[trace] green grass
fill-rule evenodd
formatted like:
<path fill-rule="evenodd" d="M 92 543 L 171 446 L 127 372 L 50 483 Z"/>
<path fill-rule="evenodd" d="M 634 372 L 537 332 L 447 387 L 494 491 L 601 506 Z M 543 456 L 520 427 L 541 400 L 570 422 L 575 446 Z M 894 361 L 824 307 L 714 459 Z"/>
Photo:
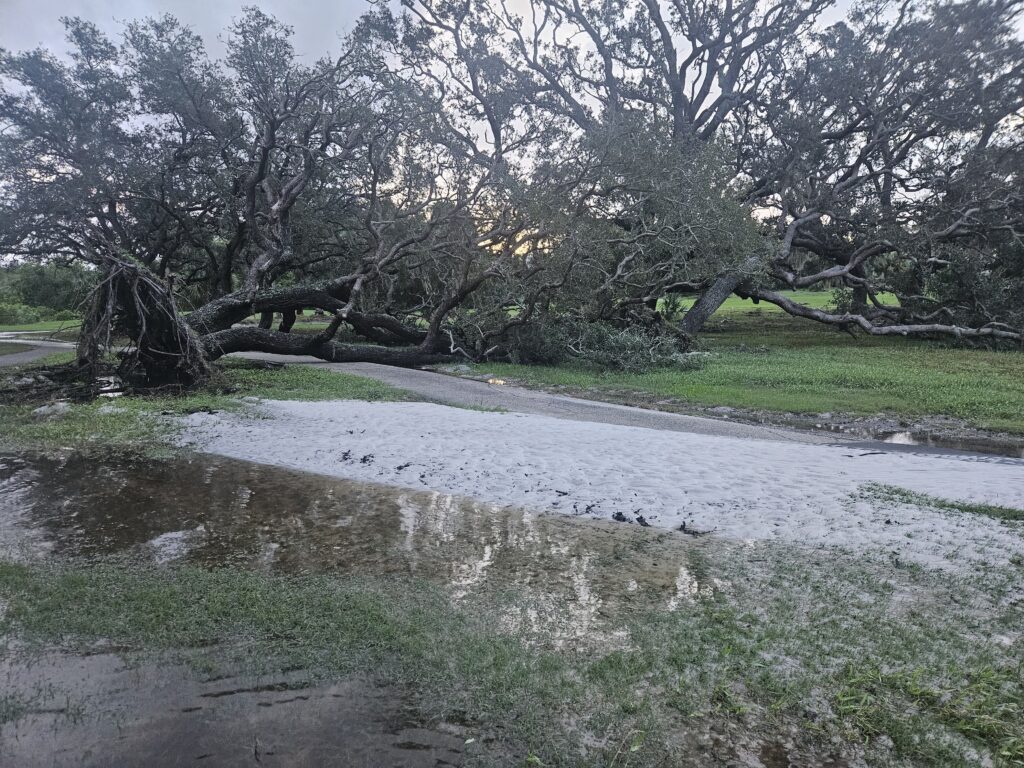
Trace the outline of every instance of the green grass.
<path fill-rule="evenodd" d="M 1024 521 L 1024 509 L 1018 509 L 996 505 L 957 501 L 915 492 L 898 486 L 875 483 L 870 483 L 861 487 L 861 491 L 869 497 L 878 500 L 973 515 L 981 515 L 1007 521 Z"/>
<path fill-rule="evenodd" d="M 80 322 L 73 320 L 52 320 L 26 324 L 10 324 L 6 325 L 0 324 L 0 332 L 19 332 L 75 330 L 79 327 Z"/>
<path fill-rule="evenodd" d="M 829 291 L 791 290 L 777 291 L 781 295 L 812 308 L 825 310 L 834 309 L 833 302 L 833 294 Z M 732 295 L 721 305 L 716 316 L 741 313 L 756 310 L 762 310 L 766 312 L 784 314 L 782 309 L 772 304 L 765 302 L 760 302 L 756 304 L 751 300 Z M 895 295 L 883 293 L 878 295 L 879 302 L 888 305 L 898 305 L 898 300 Z M 697 299 L 693 299 L 682 302 L 682 308 L 688 309 Z"/>
<path fill-rule="evenodd" d="M 176 429 L 171 421 L 155 417 L 162 415 L 178 415 L 203 410 L 237 410 L 247 407 L 242 398 L 251 397 L 271 399 L 395 401 L 413 399 L 410 393 L 370 379 L 303 365 L 268 368 L 241 361 L 228 360 L 221 363 L 217 385 L 180 396 L 128 396 L 72 404 L 71 412 L 56 419 L 38 419 L 31 413 L 39 404 L 0 404 L 0 446 L 22 450 L 74 449 L 79 450 L 112 450 L 160 455 L 168 452 Z M 39 367 L 41 362 L 52 364 L 70 359 L 70 353 L 60 353 L 33 364 L 3 371 L 7 376 L 16 377 Z"/>
<path fill-rule="evenodd" d="M 905 417 L 950 416 L 982 428 L 1024 433 L 1024 354 L 1018 351 L 993 351 L 949 346 L 917 340 L 860 336 L 855 338 L 819 324 L 764 309 L 749 311 L 727 311 L 714 317 L 700 343 L 712 354 L 701 368 L 693 370 L 660 369 L 641 374 L 606 373 L 580 367 L 564 366 L 555 367 L 482 364 L 478 370 L 540 386 L 564 387 L 583 392 L 587 390 L 635 392 L 646 398 L 668 398 L 700 406 L 728 406 L 778 412 L 871 414 L 882 413 Z"/>
<path fill-rule="evenodd" d="M 894 571 L 886 560 L 827 553 L 816 557 L 766 545 L 752 556 L 744 549 L 693 548 L 684 562 L 701 584 L 721 579 L 675 611 L 641 609 L 607 620 L 607 629 L 622 632 L 613 643 L 591 641 L 559 648 L 544 631 L 516 629 L 504 620 L 529 609 L 531 594 L 500 593 L 454 605 L 441 586 L 395 577 L 278 576 L 234 570 L 165 569 L 113 563 L 32 565 L 0 563 L 0 598 L 7 604 L 0 631 L 20 641 L 89 649 L 100 639 L 141 651 L 182 654 L 204 668 L 241 665 L 255 672 L 300 669 L 326 679 L 358 673 L 404 687 L 431 716 L 464 721 L 549 766 L 618 765 L 624 751 L 635 765 L 679 764 L 692 745 L 678 736 L 708 729 L 746 741 L 791 739 L 822 757 L 844 743 L 847 750 L 865 748 L 870 765 L 973 766 L 986 754 L 999 766 L 1024 766 L 1024 744 L 1019 727 L 1024 691 L 1020 650 L 992 639 L 1019 626 L 1022 609 L 1006 598 L 1021 586 L 1011 575 L 993 571 L 980 580 L 910 569 Z M 581 743 L 597 744 L 581 754 Z"/>
<path fill-rule="evenodd" d="M 231 397 L 255 396 L 267 399 L 397 401 L 415 399 L 409 392 L 372 379 L 308 365 L 288 365 L 282 368 L 268 368 L 243 361 L 225 360 L 219 365 L 229 385 L 238 389 Z"/>
<path fill-rule="evenodd" d="M 911 706 L 915 715 L 929 717 L 958 733 L 994 746 L 994 752 L 1008 765 L 1024 765 L 1024 731 L 1019 726 L 1024 720 L 1024 690 L 1019 686 L 1021 669 L 984 667 L 966 672 L 950 667 L 943 683 L 928 682 L 919 670 L 887 672 L 877 666 L 845 669 L 843 686 L 834 699 L 838 712 L 854 724 L 859 733 L 875 737 L 895 733 L 900 740 L 899 746 L 912 753 L 914 734 L 903 731 L 894 715 L 897 708 Z M 1004 694 L 1008 685 L 1013 687 L 1013 693 L 1008 698 Z"/>

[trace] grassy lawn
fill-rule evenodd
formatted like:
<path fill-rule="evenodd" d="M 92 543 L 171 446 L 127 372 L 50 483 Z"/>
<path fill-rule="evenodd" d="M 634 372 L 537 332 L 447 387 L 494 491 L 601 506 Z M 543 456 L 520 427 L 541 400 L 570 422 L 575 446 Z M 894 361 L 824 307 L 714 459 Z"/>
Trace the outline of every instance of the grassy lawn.
<path fill-rule="evenodd" d="M 0 325 L 0 332 L 22 332 L 45 331 L 76 331 L 80 324 L 78 321 L 65 321 L 52 320 L 50 321 L 42 321 L 35 323 L 26 324 Z"/>
<path fill-rule="evenodd" d="M 619 398 L 634 390 L 645 398 L 667 398 L 700 406 L 728 406 L 778 412 L 871 414 L 882 413 L 899 417 L 952 416 L 977 427 L 1024 433 L 1024 354 L 1014 351 L 990 351 L 901 338 L 855 337 L 809 321 L 789 317 L 772 305 L 757 306 L 733 296 L 712 320 L 700 343 L 713 355 L 697 370 L 662 369 L 640 374 L 607 373 L 573 366 L 548 367 L 482 364 L 478 370 L 540 386 L 562 387 L 577 390 L 615 390 Z M 287 369 L 268 379 L 229 368 L 226 375 L 271 397 L 302 397 L 327 400 L 354 391 L 352 382 L 331 373 Z M 814 306 L 827 306 L 832 296 L 826 292 L 790 292 L 795 297 Z M 322 328 L 319 322 L 298 322 L 296 332 L 314 332 Z M 52 330 L 59 323 L 40 323 L 32 328 Z M 372 384 L 369 391 L 352 396 L 374 398 Z M 246 374 L 257 377 L 259 381 L 241 382 Z"/>
<path fill-rule="evenodd" d="M 1020 652 L 991 638 L 1019 627 L 1020 609 L 999 596 L 1011 594 L 1020 574 L 990 573 L 965 579 L 913 568 L 894 569 L 888 559 L 805 553 L 767 544 L 753 554 L 735 548 L 694 547 L 683 557 L 697 588 L 676 610 L 646 610 L 609 618 L 606 628 L 617 640 L 560 646 L 543 630 L 509 628 L 507 618 L 529 610 L 529 595 L 511 593 L 454 603 L 440 586 L 401 577 L 277 576 L 231 569 L 155 568 L 122 563 L 29 565 L 0 562 L 1 634 L 26 642 L 89 650 L 100 640 L 129 650 L 173 654 L 207 670 L 244 665 L 257 674 L 298 668 L 325 679 L 368 673 L 388 684 L 403 686 L 430 717 L 468 723 L 475 733 L 490 734 L 520 756 L 520 766 L 695 765 L 693 734 L 715 733 L 728 743 L 754 745 L 789 739 L 821 758 L 838 747 L 864 755 L 870 765 L 973 766 L 991 759 L 996 766 L 1024 765 L 1024 740 L 1019 729 L 1024 693 Z M 915 610 L 907 611 L 906 595 L 915 594 Z M 469 765 L 487 765 L 486 751 Z"/>
<path fill-rule="evenodd" d="M 658 370 L 640 374 L 605 373 L 571 366 L 550 367 L 489 364 L 478 366 L 478 370 L 540 386 L 560 386 L 580 390 L 632 390 L 649 397 L 669 398 L 704 406 L 727 406 L 797 413 L 839 412 L 857 414 L 884 413 L 907 417 L 935 415 L 952 416 L 983 428 L 1024 432 L 1024 355 L 1016 351 L 991 351 L 961 348 L 923 341 L 850 335 L 767 308 L 750 309 L 751 303 L 732 297 L 733 304 L 713 318 L 701 342 L 713 355 L 698 370 Z"/>
<path fill-rule="evenodd" d="M 777 293 L 814 309 L 832 309 L 833 295 L 829 291 L 784 290 Z M 785 314 L 781 308 L 766 302 L 755 304 L 751 300 L 732 295 L 723 304 L 717 314 L 719 316 L 746 312 L 759 309 L 771 313 Z M 895 295 L 883 293 L 878 295 L 879 301 L 886 305 L 898 305 L 898 301 Z M 683 302 L 683 308 L 689 308 L 697 299 L 691 299 Z"/>
<path fill-rule="evenodd" d="M 243 398 L 256 397 L 271 399 L 392 401 L 414 399 L 410 393 L 370 379 L 308 366 L 260 367 L 244 361 L 224 360 L 219 365 L 221 376 L 216 385 L 181 396 L 131 396 L 72 404 L 70 412 L 58 419 L 36 419 L 31 412 L 38 404 L 29 405 L 0 403 L 0 447 L 45 450 L 59 448 L 135 451 L 158 454 L 168 449 L 174 430 L 169 422 L 154 417 L 161 414 L 185 414 L 201 410 L 237 410 L 247 407 Z M 70 359 L 71 353 L 58 353 L 28 366 L 6 369 L 7 376 L 18 376 L 37 368 L 43 363 L 50 365 Z"/>
<path fill-rule="evenodd" d="M 989 504 L 982 504 L 956 501 L 919 493 L 897 486 L 874 483 L 862 486 L 862 492 L 868 498 L 883 502 L 890 501 L 906 505 L 950 511 L 970 515 L 983 515 L 1001 520 L 1016 521 L 1024 521 L 1024 510 Z"/>

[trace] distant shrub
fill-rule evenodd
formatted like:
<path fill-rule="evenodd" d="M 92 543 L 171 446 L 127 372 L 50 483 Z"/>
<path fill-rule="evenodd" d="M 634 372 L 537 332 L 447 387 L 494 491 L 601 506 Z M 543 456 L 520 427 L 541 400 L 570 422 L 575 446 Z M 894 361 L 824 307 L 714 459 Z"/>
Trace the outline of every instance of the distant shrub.
<path fill-rule="evenodd" d="M 38 322 L 42 319 L 43 311 L 39 308 L 16 303 L 0 303 L 0 324 L 8 325 L 19 324 L 29 324 Z"/>
<path fill-rule="evenodd" d="M 516 329 L 509 346 L 510 355 L 515 363 L 556 365 L 571 362 L 588 364 L 601 369 L 635 373 L 666 366 L 693 368 L 700 367 L 700 355 L 687 354 L 685 340 L 669 331 L 660 332 L 634 326 L 619 327 L 603 322 L 590 322 L 568 318 L 552 318 L 538 321 Z"/>
<path fill-rule="evenodd" d="M 50 313 L 49 312 L 46 319 L 58 321 L 77 321 L 81 319 L 81 316 L 73 310 L 65 309 Z"/>
<path fill-rule="evenodd" d="M 52 312 L 72 310 L 82 305 L 95 285 L 99 274 L 97 270 L 77 264 L 39 264 L 25 263 L 12 266 L 4 269 L 0 281 L 9 284 L 15 291 L 18 303 L 42 309 L 45 318 Z"/>

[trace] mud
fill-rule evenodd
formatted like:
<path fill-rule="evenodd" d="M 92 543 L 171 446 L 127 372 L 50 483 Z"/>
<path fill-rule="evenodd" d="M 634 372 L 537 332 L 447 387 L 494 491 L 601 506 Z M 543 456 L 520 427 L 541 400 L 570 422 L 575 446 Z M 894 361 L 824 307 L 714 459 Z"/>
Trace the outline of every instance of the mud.
<path fill-rule="evenodd" d="M 183 666 L 147 664 L 131 665 L 113 653 L 79 656 L 52 653 L 29 661 L 0 661 L 0 680 L 5 691 L 23 691 L 25 714 L 0 727 L 0 765 L 22 768 L 98 768 L 138 766 L 311 767 L 326 766 L 428 768 L 463 765 L 467 750 L 468 728 L 444 722 L 428 729 L 419 725 L 399 691 L 354 679 L 329 685 L 313 685 L 299 673 L 272 678 L 202 678 Z"/>

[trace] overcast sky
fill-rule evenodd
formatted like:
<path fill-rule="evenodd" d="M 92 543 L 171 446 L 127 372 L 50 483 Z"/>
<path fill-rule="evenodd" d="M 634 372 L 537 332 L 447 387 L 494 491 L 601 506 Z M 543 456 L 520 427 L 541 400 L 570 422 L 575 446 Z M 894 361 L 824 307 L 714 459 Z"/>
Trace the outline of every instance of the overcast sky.
<path fill-rule="evenodd" d="M 120 23 L 131 19 L 170 12 L 203 35 L 211 52 L 218 56 L 222 50 L 216 38 L 238 13 L 243 5 L 256 5 L 295 28 L 294 44 L 297 52 L 314 59 L 322 54 L 336 50 L 339 36 L 351 28 L 355 20 L 369 5 L 363 0 L 197 0 L 0 0 L 0 47 L 12 50 L 22 50 L 42 46 L 57 50 L 64 50 L 63 30 L 58 20 L 62 16 L 80 16 L 96 23 L 102 29 L 116 37 L 120 29 Z M 851 0 L 839 0 L 838 5 L 847 6 Z M 830 16 L 834 18 L 841 14 L 833 12 Z"/>
<path fill-rule="evenodd" d="M 119 34 L 122 22 L 146 16 L 171 13 L 203 35 L 211 52 L 220 53 L 217 37 L 245 5 L 256 5 L 295 28 L 294 42 L 297 51 L 314 59 L 324 53 L 338 49 L 339 36 L 352 28 L 355 20 L 369 5 L 363 0 L 205 0 L 0 0 L 0 47 L 12 50 L 21 50 L 41 46 L 59 50 L 64 50 L 63 28 L 59 22 L 60 16 L 79 16 L 94 22 L 103 30 L 113 35 Z"/>

